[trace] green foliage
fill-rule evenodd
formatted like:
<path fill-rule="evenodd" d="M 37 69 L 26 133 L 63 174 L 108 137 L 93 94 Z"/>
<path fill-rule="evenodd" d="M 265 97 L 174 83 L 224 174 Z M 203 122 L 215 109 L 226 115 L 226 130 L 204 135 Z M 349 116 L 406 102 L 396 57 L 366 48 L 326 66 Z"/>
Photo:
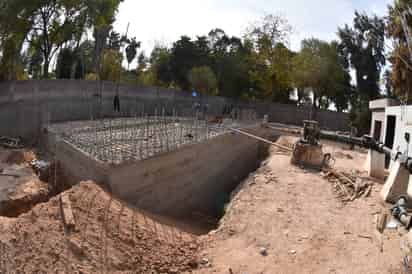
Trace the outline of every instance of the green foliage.
<path fill-rule="evenodd" d="M 17 79 L 19 74 L 18 70 L 23 66 L 23 62 L 21 54 L 23 44 L 30 29 L 31 23 L 31 13 L 34 6 L 26 0 L 1 0 L 0 17 L 0 79 L 9 80 Z"/>
<path fill-rule="evenodd" d="M 174 79 L 171 67 L 171 54 L 170 50 L 166 47 L 157 45 L 153 50 L 150 57 L 149 61 L 150 65 L 150 70 L 154 79 L 153 84 L 160 86 L 167 87 L 172 86 L 173 79 Z"/>
<path fill-rule="evenodd" d="M 317 39 L 307 39 L 302 42 L 302 49 L 298 52 L 290 51 L 289 40 L 292 29 L 287 20 L 280 15 L 267 15 L 251 25 L 242 38 L 227 35 L 222 29 L 213 29 L 205 36 L 190 37 L 182 36 L 169 47 L 157 45 L 148 56 L 138 50 L 142 44 L 135 39 L 122 36 L 112 28 L 120 0 L 0 0 L 0 79 L 50 78 L 50 62 L 57 59 L 55 74 L 57 78 L 122 81 L 133 84 L 161 86 L 187 90 L 193 88 L 204 94 L 216 94 L 227 97 L 270 100 L 275 102 L 292 103 L 290 94 L 297 90 L 299 104 L 308 103 L 314 96 L 314 107 L 328 109 L 334 106 L 340 111 L 351 110 L 354 121 L 360 125 L 365 122 L 367 101 L 380 97 L 379 87 L 381 70 L 385 63 L 384 50 L 384 20 L 356 12 L 353 26 L 346 25 L 337 32 L 341 41 L 328 43 Z M 388 95 L 394 91 L 408 94 L 410 88 L 409 77 L 410 71 L 397 59 L 393 59 L 394 73 L 384 75 Z M 408 58 L 405 40 L 396 14 L 391 7 L 388 22 L 388 34 L 397 42 L 395 50 Z M 396 8 L 405 8 L 412 5 L 410 1 L 400 0 L 395 2 Z M 349 71 L 355 69 L 357 86 L 353 88 Z M 85 41 L 84 33 L 92 33 L 94 39 Z M 127 69 L 122 68 L 123 56 L 128 61 Z M 130 65 L 135 63 L 137 58 L 137 67 L 131 70 Z M 412 23 L 412 17 L 407 19 Z"/>
<path fill-rule="evenodd" d="M 368 101 L 380 98 L 380 80 L 381 70 L 385 63 L 384 49 L 385 45 L 384 37 L 385 27 L 384 20 L 376 16 L 367 16 L 366 14 L 355 12 L 353 27 L 346 25 L 338 30 L 338 35 L 340 39 L 340 49 L 348 64 L 355 70 L 356 76 L 356 81 L 357 85 L 350 99 L 351 109 L 351 114 L 353 123 L 359 130 L 364 132 L 368 131 L 370 118 L 370 114 L 368 110 Z"/>
<path fill-rule="evenodd" d="M 350 84 L 350 75 L 343 62 L 339 54 L 338 44 L 335 42 L 330 43 L 313 38 L 311 39 L 303 40 L 301 52 L 294 57 L 293 64 L 293 76 L 295 86 L 301 89 L 307 88 L 311 88 L 314 99 L 313 101 L 314 107 L 328 109 L 333 102 L 339 111 L 341 111 L 348 108 L 348 102 L 352 88 Z"/>
<path fill-rule="evenodd" d="M 193 41 L 188 36 L 182 36 L 179 40 L 174 43 L 171 50 L 170 61 L 170 69 L 173 76 L 173 80 L 178 86 L 184 90 L 188 90 L 190 87 L 188 76 L 190 70 L 194 67 L 206 65 L 210 65 L 210 57 L 208 43 L 206 37 L 198 37 L 197 40 Z"/>
<path fill-rule="evenodd" d="M 117 51 L 109 49 L 108 49 L 104 51 L 104 52 L 102 64 L 99 76 L 100 80 L 106 80 L 116 82 L 120 79 L 120 76 L 122 72 L 122 66 L 121 66 L 123 58 L 121 53 Z"/>
<path fill-rule="evenodd" d="M 217 80 L 215 75 L 211 68 L 206 66 L 202 66 L 200 67 L 196 67 L 192 69 L 189 73 L 188 78 L 192 88 L 199 92 L 203 95 L 216 95 Z"/>
<path fill-rule="evenodd" d="M 117 12 L 118 7 L 123 0 L 83 0 L 87 5 L 88 14 L 87 21 L 88 26 L 93 28 L 93 36 L 95 41 L 95 45 L 93 59 L 93 71 L 98 72 L 101 64 L 101 61 L 104 49 L 105 48 L 110 31 L 115 20 L 115 16 Z"/>
<path fill-rule="evenodd" d="M 152 70 L 147 70 L 149 71 L 145 71 L 139 74 L 138 75 L 138 84 L 144 86 L 158 86 L 158 82 L 157 81 L 156 76 Z"/>
<path fill-rule="evenodd" d="M 41 66 L 42 72 L 42 77 L 48 78 L 50 67 L 50 62 L 58 51 L 63 47 L 77 50 L 80 43 L 85 32 L 91 29 L 96 32 L 102 29 L 110 29 L 113 22 L 116 11 L 121 0 L 2 0 L 0 12 L 0 31 L 1 73 L 5 79 L 12 79 L 16 77 L 16 68 L 18 65 L 20 57 L 24 55 L 31 59 L 28 63 L 30 67 L 29 71 L 33 78 L 39 78 L 39 69 Z M 103 46 L 99 51 L 95 51 L 97 55 L 101 54 Z M 23 47 L 26 43 L 27 47 Z M 26 48 L 28 52 L 24 52 Z M 105 40 L 106 36 L 102 38 Z"/>
<path fill-rule="evenodd" d="M 384 82 L 391 84 L 389 96 L 398 96 L 406 101 L 410 101 L 412 97 L 412 85 L 411 54 L 408 48 L 405 31 L 402 26 L 401 13 L 405 15 L 406 24 L 412 31 L 412 14 L 406 11 L 412 8 L 412 2 L 409 0 L 396 0 L 392 6 L 389 6 L 389 15 L 387 18 L 387 37 L 394 40 L 394 48 L 390 55 L 389 60 L 392 65 L 392 70 L 385 75 L 386 81 Z M 388 92 L 388 86 L 387 88 L 387 94 Z"/>
<path fill-rule="evenodd" d="M 352 100 L 352 106 L 349 113 L 350 118 L 352 126 L 358 129 L 358 134 L 361 135 L 368 134 L 370 133 L 369 129 L 371 124 L 371 113 L 369 109 L 369 103 L 365 101 L 359 101 L 353 102 Z"/>
<path fill-rule="evenodd" d="M 98 76 L 96 73 L 90 73 L 85 76 L 85 80 L 95 81 L 98 80 L 99 77 Z"/>
<path fill-rule="evenodd" d="M 35 48 L 31 47 L 29 50 L 29 52 L 27 53 L 29 57 L 29 67 L 28 71 L 32 78 L 35 79 L 39 79 L 41 76 L 42 72 L 43 55 L 40 49 Z"/>
<path fill-rule="evenodd" d="M 28 35 L 29 42 L 31 46 L 40 50 L 43 56 L 43 77 L 48 78 L 50 63 L 56 52 L 67 42 L 76 39 L 80 39 L 82 34 L 84 31 L 86 17 L 85 4 L 82 0 L 57 0 L 53 1 L 36 0 L 31 1 L 33 6 L 31 29 Z"/>
<path fill-rule="evenodd" d="M 245 47 L 240 39 L 236 37 L 229 37 L 222 29 L 213 29 L 208 35 L 208 40 L 210 51 L 211 68 L 215 73 L 217 78 L 219 95 L 229 97 L 239 97 L 243 94 L 248 94 L 250 84 L 248 72 L 248 59 L 251 54 L 251 50 Z"/>
<path fill-rule="evenodd" d="M 389 98 L 396 98 L 396 96 L 394 90 L 394 86 L 393 82 L 392 73 L 391 71 L 387 69 L 384 73 L 383 76 L 383 83 L 385 88 L 384 92 L 386 97 Z"/>
<path fill-rule="evenodd" d="M 260 21 L 251 26 L 246 36 L 247 43 L 254 49 L 249 59 L 251 67 L 249 73 L 251 80 L 254 84 L 254 92 L 253 96 L 257 98 L 270 99 L 273 101 L 288 103 L 290 100 L 290 94 L 293 90 L 291 70 L 291 64 L 294 53 L 286 47 L 291 31 L 291 27 L 286 19 L 280 16 L 271 15 L 267 15 Z"/>
<path fill-rule="evenodd" d="M 137 49 L 140 48 L 141 44 L 141 42 L 137 42 L 136 39 L 137 38 L 132 38 L 132 39 L 128 41 L 128 45 L 126 48 L 126 57 L 128 64 L 129 68 L 130 66 L 130 65 L 136 57 L 137 53 Z"/>
<path fill-rule="evenodd" d="M 75 64 L 75 60 L 76 58 L 74 52 L 69 48 L 65 48 L 60 51 L 57 61 L 56 75 L 58 79 L 70 79 L 72 74 L 72 68 Z"/>
<path fill-rule="evenodd" d="M 292 28 L 287 19 L 279 15 L 268 14 L 264 16 L 261 20 L 256 22 L 250 26 L 247 34 L 247 38 L 252 41 L 256 48 L 260 52 L 265 50 L 267 55 L 271 55 L 269 52 L 273 50 L 278 43 L 287 44 L 289 40 L 289 37 L 292 31 Z"/>
<path fill-rule="evenodd" d="M 385 64 L 384 47 L 384 31 L 385 27 L 383 19 L 376 16 L 369 17 L 365 14 L 355 12 L 353 27 L 346 25 L 338 30 L 338 35 L 340 39 L 340 46 L 344 54 L 352 67 L 356 72 L 357 89 L 358 95 L 362 97 L 362 100 L 372 100 L 378 98 L 380 93 L 379 83 L 381 70 Z"/>
<path fill-rule="evenodd" d="M 71 47 L 64 48 L 60 51 L 57 58 L 56 71 L 56 77 L 59 79 L 81 79 L 85 78 L 85 75 L 92 72 L 93 44 L 91 41 L 86 40 L 82 43 L 76 48 L 69 48 Z"/>

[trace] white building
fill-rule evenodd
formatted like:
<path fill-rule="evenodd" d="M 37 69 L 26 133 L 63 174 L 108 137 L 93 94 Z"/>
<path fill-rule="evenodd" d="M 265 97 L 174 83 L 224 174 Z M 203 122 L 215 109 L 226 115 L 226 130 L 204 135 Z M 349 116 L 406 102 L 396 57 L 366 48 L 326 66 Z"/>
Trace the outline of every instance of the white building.
<path fill-rule="evenodd" d="M 391 148 L 396 151 L 412 154 L 412 142 L 410 143 L 408 148 L 405 138 L 405 134 L 409 132 L 412 137 L 412 106 L 400 105 L 399 101 L 392 99 L 381 99 L 379 100 L 371 101 L 369 106 L 372 113 L 371 135 L 377 140 L 383 142 L 386 146 Z M 389 164 L 389 159 L 387 159 L 387 168 Z"/>

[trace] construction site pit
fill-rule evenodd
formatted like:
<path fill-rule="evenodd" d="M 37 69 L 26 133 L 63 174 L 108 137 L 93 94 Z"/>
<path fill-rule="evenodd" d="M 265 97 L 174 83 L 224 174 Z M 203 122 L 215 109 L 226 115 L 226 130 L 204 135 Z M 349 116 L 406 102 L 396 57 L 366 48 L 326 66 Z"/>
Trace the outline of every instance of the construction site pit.
<path fill-rule="evenodd" d="M 17 174 L 18 178 L 4 176 L 0 198 L 12 198 L 11 202 L 0 215 L 0 273 L 286 273 L 339 273 L 403 273 L 403 248 L 399 249 L 399 235 L 404 233 L 400 226 L 397 230 L 387 229 L 382 233 L 376 232 L 376 219 L 389 209 L 380 203 L 381 182 L 371 178 L 361 169 L 368 155 L 364 150 L 352 150 L 346 145 L 322 140 L 324 153 L 330 153 L 334 160 L 333 170 L 317 171 L 290 164 L 290 151 L 298 139 L 299 129 L 270 125 L 266 128 L 254 121 L 240 123 L 229 120 L 213 123 L 191 118 L 147 117 L 143 119 L 122 118 L 52 124 L 43 129 L 42 148 L 49 150 L 32 154 L 29 147 L 19 150 L 0 150 L 0 162 L 3 174 Z M 37 176 L 28 163 L 35 159 L 44 157 L 50 164 L 49 177 Z M 9 190 L 16 190 L 10 197 Z"/>
<path fill-rule="evenodd" d="M 165 224 L 176 226 L 185 231 L 199 235 L 204 234 L 217 227 L 220 219 L 224 214 L 224 207 L 230 200 L 230 196 L 242 180 L 258 168 L 267 155 L 268 146 L 257 140 L 238 133 L 233 130 L 240 130 L 273 140 L 278 139 L 277 135 L 260 126 L 256 121 L 236 121 L 227 119 L 216 122 L 185 117 L 148 116 L 139 118 L 133 117 L 70 122 L 51 124 L 44 130 L 44 146 L 51 151 L 62 170 L 62 174 L 71 185 L 76 185 L 79 181 L 91 180 L 96 182 L 107 190 L 111 195 L 132 207 L 137 208 L 153 218 Z"/>

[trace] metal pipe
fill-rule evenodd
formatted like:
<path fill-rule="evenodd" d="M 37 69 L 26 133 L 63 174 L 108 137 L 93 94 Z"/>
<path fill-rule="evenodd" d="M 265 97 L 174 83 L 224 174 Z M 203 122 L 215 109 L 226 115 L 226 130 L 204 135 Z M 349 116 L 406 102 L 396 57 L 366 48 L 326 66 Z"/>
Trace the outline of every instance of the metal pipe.
<path fill-rule="evenodd" d="M 227 128 L 232 131 L 246 136 L 260 141 L 279 148 L 285 150 L 289 152 L 292 152 L 292 149 L 288 147 L 280 145 L 263 138 L 246 132 L 233 128 Z"/>

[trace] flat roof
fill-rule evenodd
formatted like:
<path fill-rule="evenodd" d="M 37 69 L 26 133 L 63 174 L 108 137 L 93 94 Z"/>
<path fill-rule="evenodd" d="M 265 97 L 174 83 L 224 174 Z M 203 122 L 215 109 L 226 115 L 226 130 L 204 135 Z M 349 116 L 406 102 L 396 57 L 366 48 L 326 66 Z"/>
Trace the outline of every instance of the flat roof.
<path fill-rule="evenodd" d="M 394 106 L 399 106 L 400 104 L 400 103 L 398 100 L 394 99 L 383 98 L 385 99 L 381 99 L 370 101 L 369 104 L 369 109 L 372 110 L 383 110 L 387 107 Z"/>

